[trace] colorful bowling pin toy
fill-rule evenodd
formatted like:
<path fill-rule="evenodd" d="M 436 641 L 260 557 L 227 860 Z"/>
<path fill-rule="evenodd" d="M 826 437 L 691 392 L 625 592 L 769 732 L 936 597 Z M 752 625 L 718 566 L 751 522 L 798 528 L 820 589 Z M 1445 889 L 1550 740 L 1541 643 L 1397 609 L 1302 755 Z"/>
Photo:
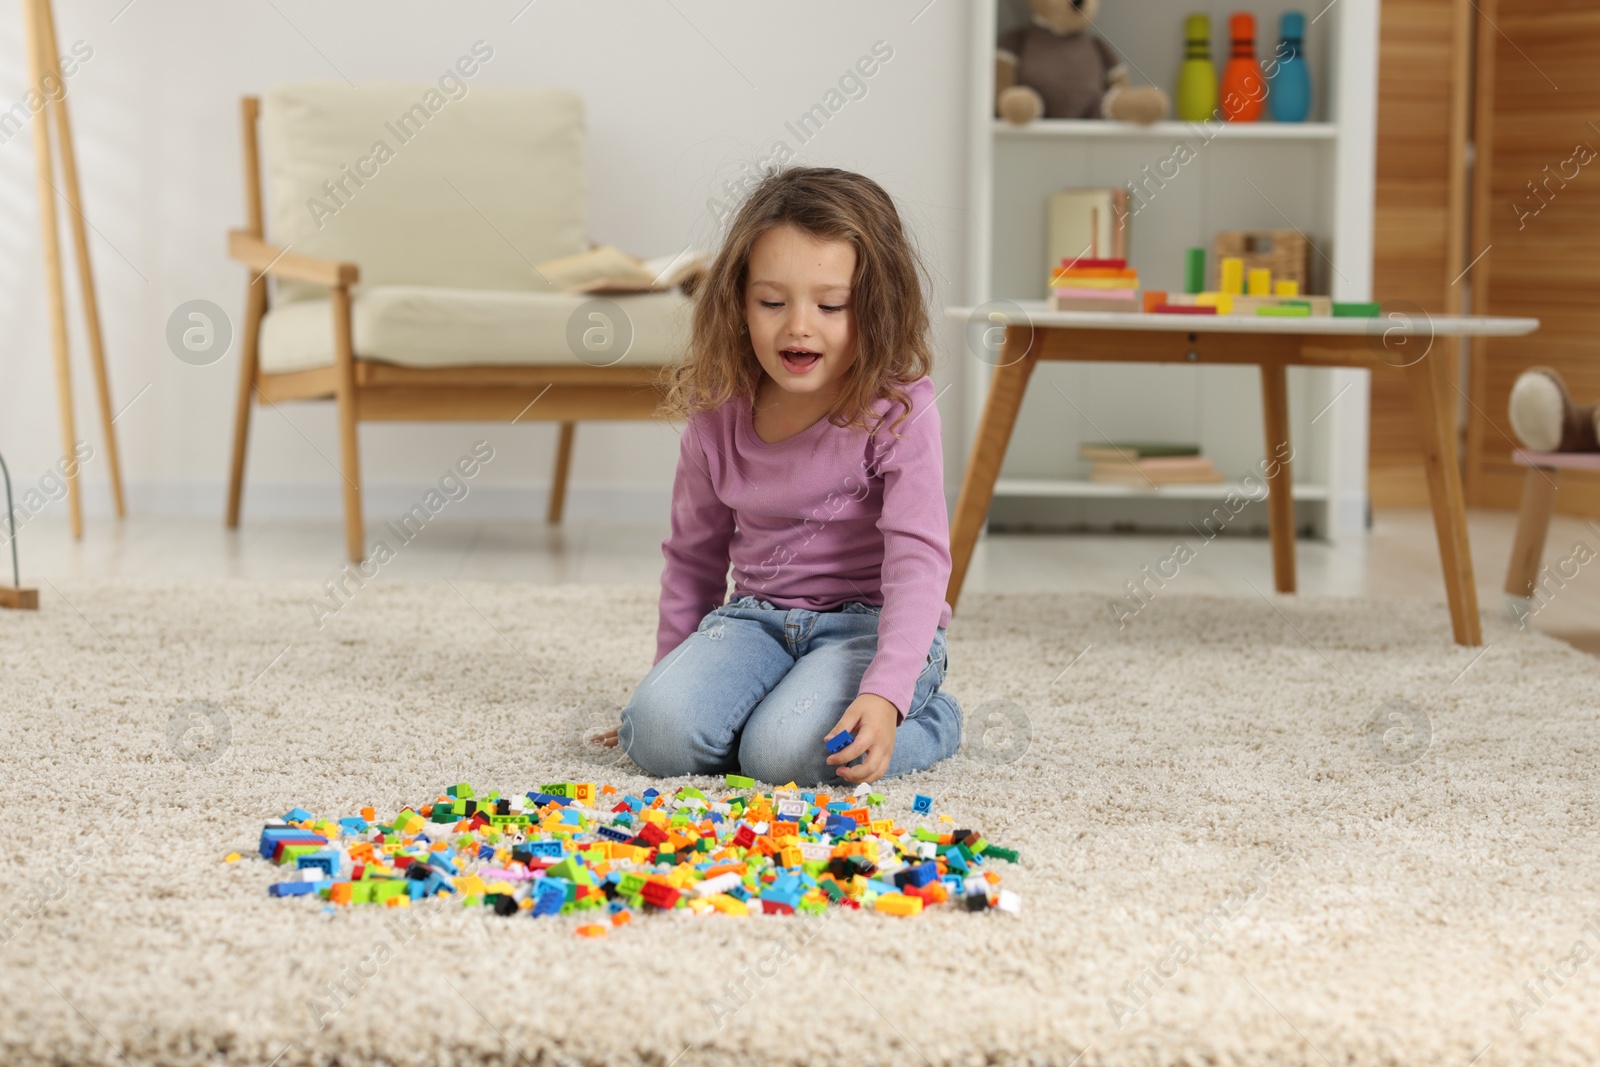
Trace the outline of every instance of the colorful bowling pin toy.
<path fill-rule="evenodd" d="M 1221 107 L 1224 116 L 1228 121 L 1251 122 L 1259 120 L 1267 93 L 1267 88 L 1255 50 L 1255 20 L 1253 15 L 1239 11 L 1230 17 L 1231 53 L 1220 84 Z"/>
<path fill-rule="evenodd" d="M 1189 15 L 1185 24 L 1185 57 L 1181 66 L 1175 101 L 1177 116 L 1184 121 L 1199 122 L 1211 118 L 1215 112 L 1217 101 L 1217 77 L 1210 50 L 1210 18 L 1202 12 Z"/>
<path fill-rule="evenodd" d="M 1303 54 L 1304 14 L 1290 10 L 1282 16 L 1281 29 L 1282 41 L 1275 56 L 1275 69 L 1271 80 L 1268 101 L 1273 118 L 1280 122 L 1302 122 L 1307 119 L 1311 106 L 1311 83 Z"/>

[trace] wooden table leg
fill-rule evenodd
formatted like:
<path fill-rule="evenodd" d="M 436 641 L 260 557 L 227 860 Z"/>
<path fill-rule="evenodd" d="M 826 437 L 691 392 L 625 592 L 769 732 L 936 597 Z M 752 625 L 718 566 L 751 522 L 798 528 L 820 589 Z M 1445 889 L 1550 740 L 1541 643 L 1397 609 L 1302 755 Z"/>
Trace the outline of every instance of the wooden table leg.
<path fill-rule="evenodd" d="M 1289 443 L 1288 408 L 1285 364 L 1264 362 L 1260 367 L 1265 430 L 1266 458 L 1264 469 L 1268 491 L 1269 530 L 1272 549 L 1275 588 L 1281 593 L 1296 592 L 1295 529 L 1295 513 L 1291 459 L 1292 449 Z"/>
<path fill-rule="evenodd" d="M 1518 597 L 1531 597 L 1542 557 L 1554 504 L 1559 474 L 1557 470 L 1528 467 L 1516 533 L 1504 590 L 1507 595 Z"/>
<path fill-rule="evenodd" d="M 1458 455 L 1452 406 L 1445 402 L 1448 390 L 1447 369 L 1442 355 L 1428 355 L 1405 368 L 1418 421 L 1418 436 L 1422 449 L 1455 640 L 1461 645 L 1480 646 L 1482 639 L 1466 519 L 1463 487 Z"/>
<path fill-rule="evenodd" d="M 1036 352 L 1042 347 L 1045 332 L 1042 328 L 1008 326 L 997 369 L 991 380 L 984 409 L 953 516 L 950 537 L 952 569 L 945 597 L 954 611 L 977 540 L 986 519 L 998 474 L 1008 447 L 1020 405 L 1036 361 Z"/>

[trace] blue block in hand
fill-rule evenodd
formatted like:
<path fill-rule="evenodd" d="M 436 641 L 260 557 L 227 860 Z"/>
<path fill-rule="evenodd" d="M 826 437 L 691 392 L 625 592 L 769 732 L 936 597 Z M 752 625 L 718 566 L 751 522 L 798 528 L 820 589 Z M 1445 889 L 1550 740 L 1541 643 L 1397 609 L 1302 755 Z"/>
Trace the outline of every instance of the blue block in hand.
<path fill-rule="evenodd" d="M 825 741 L 825 745 L 829 754 L 837 754 L 856 740 L 850 732 L 846 730 Z"/>

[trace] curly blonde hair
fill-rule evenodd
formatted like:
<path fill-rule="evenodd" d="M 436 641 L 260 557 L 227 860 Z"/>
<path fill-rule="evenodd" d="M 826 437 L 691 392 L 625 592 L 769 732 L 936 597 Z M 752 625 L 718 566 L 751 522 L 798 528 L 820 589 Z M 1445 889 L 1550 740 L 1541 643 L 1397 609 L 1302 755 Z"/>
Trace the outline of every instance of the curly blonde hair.
<path fill-rule="evenodd" d="M 877 429 L 868 419 L 871 403 L 885 397 L 899 404 L 900 414 L 889 427 L 892 434 L 910 413 L 911 401 L 904 387 L 930 374 L 932 366 L 929 324 L 920 267 L 892 200 L 880 185 L 863 175 L 835 168 L 795 167 L 768 173 L 742 204 L 714 261 L 695 284 L 692 337 L 684 357 L 664 368 L 664 399 L 658 414 L 673 420 L 715 408 L 737 396 L 754 398 L 762 373 L 745 328 L 745 293 L 751 249 L 763 232 L 788 223 L 821 240 L 846 240 L 855 248 L 856 259 L 850 299 L 856 332 L 856 358 L 841 382 L 840 398 L 826 416 L 835 426 Z"/>

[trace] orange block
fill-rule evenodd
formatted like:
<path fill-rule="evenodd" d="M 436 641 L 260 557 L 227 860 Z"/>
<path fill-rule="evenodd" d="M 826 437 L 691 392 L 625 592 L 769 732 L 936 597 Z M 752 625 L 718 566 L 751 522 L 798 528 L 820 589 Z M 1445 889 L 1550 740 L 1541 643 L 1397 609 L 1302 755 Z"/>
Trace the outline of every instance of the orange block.
<path fill-rule="evenodd" d="M 353 887 L 349 882 L 336 882 L 330 888 L 329 899 L 331 903 L 341 905 L 349 905 L 352 899 Z"/>
<path fill-rule="evenodd" d="M 375 821 L 375 809 L 370 806 L 360 808 L 360 814 L 362 818 L 369 822 Z"/>
<path fill-rule="evenodd" d="M 619 927 L 626 924 L 632 920 L 632 913 L 626 909 L 613 914 L 611 921 L 614 927 Z"/>
<path fill-rule="evenodd" d="M 594 924 L 587 924 L 577 928 L 576 932 L 578 936 L 589 938 L 605 938 L 608 934 L 608 928 L 602 925 Z"/>
<path fill-rule="evenodd" d="M 1153 313 L 1156 307 L 1166 304 L 1168 295 L 1167 291 L 1146 290 L 1142 295 L 1143 312 L 1148 313 Z"/>

